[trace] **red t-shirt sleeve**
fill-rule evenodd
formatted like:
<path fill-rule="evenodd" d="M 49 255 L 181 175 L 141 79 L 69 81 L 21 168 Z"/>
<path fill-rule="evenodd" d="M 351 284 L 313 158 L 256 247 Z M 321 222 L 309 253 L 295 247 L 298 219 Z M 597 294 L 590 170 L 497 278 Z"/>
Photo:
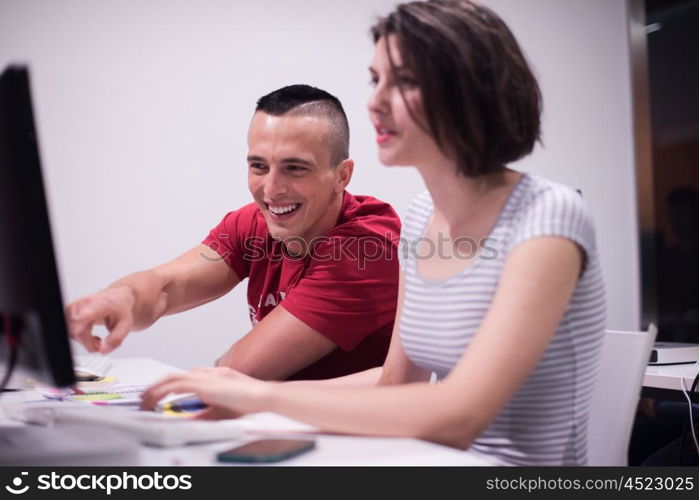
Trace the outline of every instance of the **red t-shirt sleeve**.
<path fill-rule="evenodd" d="M 345 351 L 351 351 L 370 334 L 393 322 L 396 308 L 398 280 L 398 263 L 396 246 L 389 235 L 378 236 L 375 232 L 358 231 L 365 236 L 355 236 L 350 228 L 343 228 L 341 233 L 333 233 L 316 244 L 309 266 L 304 276 L 280 304 L 290 313 L 331 340 Z"/>
<path fill-rule="evenodd" d="M 225 262 L 233 269 L 240 280 L 249 276 L 250 270 L 250 260 L 245 256 L 255 251 L 264 240 L 262 236 L 256 236 L 259 211 L 255 204 L 249 204 L 235 211 L 229 212 L 216 227 L 211 230 L 209 234 L 202 242 L 218 253 Z"/>

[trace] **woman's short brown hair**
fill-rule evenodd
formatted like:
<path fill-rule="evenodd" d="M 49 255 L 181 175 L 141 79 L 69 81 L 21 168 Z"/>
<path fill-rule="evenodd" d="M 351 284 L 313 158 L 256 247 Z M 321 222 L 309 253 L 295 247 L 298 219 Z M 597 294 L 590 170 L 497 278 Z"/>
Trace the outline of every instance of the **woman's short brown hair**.
<path fill-rule="evenodd" d="M 378 21 L 371 31 L 375 42 L 389 35 L 395 35 L 400 48 L 404 66 L 411 70 L 421 91 L 426 129 L 444 153 L 457 156 L 459 171 L 467 176 L 473 177 L 500 171 L 505 165 L 529 154 L 540 136 L 541 93 L 537 82 L 515 38 L 505 23 L 490 9 L 467 0 L 432 0 L 400 4 L 392 13 Z M 415 109 L 410 112 L 415 118 Z"/>

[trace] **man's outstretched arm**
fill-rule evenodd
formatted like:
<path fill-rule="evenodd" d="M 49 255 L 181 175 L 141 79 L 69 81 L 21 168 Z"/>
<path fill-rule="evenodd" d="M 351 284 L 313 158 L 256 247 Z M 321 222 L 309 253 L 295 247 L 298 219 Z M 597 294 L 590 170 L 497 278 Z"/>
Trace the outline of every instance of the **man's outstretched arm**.
<path fill-rule="evenodd" d="M 77 300 L 67 306 L 66 315 L 71 337 L 85 346 L 88 351 L 106 354 L 118 347 L 130 332 L 147 328 L 163 316 L 187 310 L 215 299 L 230 291 L 240 280 L 236 274 L 217 253 L 205 245 L 200 244 L 172 261 L 149 270 L 135 273 L 121 279 L 101 291 Z M 103 339 L 92 335 L 93 325 L 105 325 L 110 333 Z"/>

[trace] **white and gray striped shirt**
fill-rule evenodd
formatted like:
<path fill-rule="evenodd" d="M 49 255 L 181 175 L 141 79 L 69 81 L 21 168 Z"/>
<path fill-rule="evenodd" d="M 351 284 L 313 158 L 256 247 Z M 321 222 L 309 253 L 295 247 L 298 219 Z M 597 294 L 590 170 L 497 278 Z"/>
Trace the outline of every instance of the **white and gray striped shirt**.
<path fill-rule="evenodd" d="M 405 352 L 416 365 L 437 374 L 438 379 L 445 377 L 456 365 L 485 317 L 495 293 L 505 261 L 514 247 L 528 239 L 549 235 L 565 237 L 579 245 L 585 252 L 585 266 L 568 307 L 548 347 L 532 373 L 503 409 L 471 446 L 471 451 L 487 455 L 503 465 L 581 465 L 586 463 L 586 441 L 587 413 L 605 326 L 605 297 L 592 220 L 581 196 L 571 188 L 525 173 L 514 188 L 501 212 L 485 246 L 470 267 L 446 280 L 436 281 L 424 279 L 417 270 L 416 243 L 423 236 L 434 207 L 428 192 L 419 195 L 411 204 L 404 220 L 400 251 L 401 267 L 405 274 L 405 299 L 400 320 L 400 336 Z"/>

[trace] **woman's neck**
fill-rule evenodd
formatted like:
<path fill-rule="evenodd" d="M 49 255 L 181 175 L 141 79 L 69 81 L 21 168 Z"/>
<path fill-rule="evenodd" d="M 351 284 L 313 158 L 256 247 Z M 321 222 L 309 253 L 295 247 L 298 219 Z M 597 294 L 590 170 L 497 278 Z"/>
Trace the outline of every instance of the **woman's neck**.
<path fill-rule="evenodd" d="M 504 169 L 497 173 L 486 176 L 475 177 L 467 177 L 457 171 L 457 167 L 453 162 L 443 161 L 423 167 L 417 167 L 433 200 L 435 220 L 447 227 L 452 237 L 461 236 L 473 222 L 481 218 L 484 213 L 499 212 L 508 196 L 512 187 L 521 177 L 521 173 L 508 169 Z"/>

